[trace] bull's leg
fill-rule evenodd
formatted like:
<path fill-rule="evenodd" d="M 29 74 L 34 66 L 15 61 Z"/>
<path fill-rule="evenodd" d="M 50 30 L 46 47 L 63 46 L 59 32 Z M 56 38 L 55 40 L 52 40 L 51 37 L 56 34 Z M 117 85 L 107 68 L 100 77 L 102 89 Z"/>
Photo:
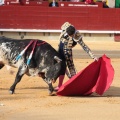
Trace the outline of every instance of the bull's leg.
<path fill-rule="evenodd" d="M 28 68 L 24 65 L 20 66 L 20 67 L 17 73 L 15 80 L 13 84 L 10 88 L 10 92 L 12 95 L 15 91 L 15 88 L 17 84 L 21 81 L 21 79 L 25 73 L 27 69 Z"/>
<path fill-rule="evenodd" d="M 1 70 L 4 66 L 4 64 L 0 64 L 0 68 Z"/>
<path fill-rule="evenodd" d="M 19 71 L 16 76 L 15 81 L 13 84 L 10 88 L 10 92 L 12 95 L 15 91 L 15 88 L 17 84 L 18 83 L 19 83 L 23 75 L 21 75 L 20 76 Z"/>

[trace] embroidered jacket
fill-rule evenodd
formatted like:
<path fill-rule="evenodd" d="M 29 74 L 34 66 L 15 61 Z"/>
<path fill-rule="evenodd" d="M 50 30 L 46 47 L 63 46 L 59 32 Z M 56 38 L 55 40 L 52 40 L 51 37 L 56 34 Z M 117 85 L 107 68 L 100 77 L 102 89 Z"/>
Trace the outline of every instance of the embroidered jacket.
<path fill-rule="evenodd" d="M 60 39 L 59 37 L 60 41 L 59 48 L 58 52 L 60 53 L 62 59 L 63 58 L 65 61 L 66 59 L 67 66 L 68 66 L 71 77 L 75 75 L 76 74 L 76 70 L 74 64 L 72 56 L 72 49 L 77 43 L 81 45 L 81 46 L 84 50 L 84 52 L 85 50 L 87 54 L 88 53 L 90 57 L 94 59 L 95 57 L 94 55 L 88 46 L 83 42 L 82 37 L 79 31 L 76 31 L 74 35 L 73 37 L 72 35 L 72 37 L 67 34 L 66 30 L 70 25 L 71 27 L 71 24 L 67 22 L 63 24 L 61 28 L 62 30 L 61 34 L 60 35 Z"/>

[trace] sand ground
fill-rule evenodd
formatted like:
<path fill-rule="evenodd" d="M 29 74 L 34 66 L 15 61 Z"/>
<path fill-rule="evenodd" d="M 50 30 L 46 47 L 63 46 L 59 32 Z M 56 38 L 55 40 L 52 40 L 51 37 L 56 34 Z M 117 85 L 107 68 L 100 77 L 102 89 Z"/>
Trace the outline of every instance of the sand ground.
<path fill-rule="evenodd" d="M 15 94 L 11 95 L 8 91 L 14 80 L 17 69 L 13 68 L 15 72 L 13 75 L 9 74 L 9 70 L 8 72 L 4 66 L 4 68 L 0 70 L 0 120 L 55 120 L 115 120 L 120 118 L 120 42 L 108 41 L 86 41 L 86 43 L 92 50 L 96 55 L 98 57 L 102 56 L 104 54 L 111 58 L 111 61 L 115 71 L 115 74 L 113 82 L 110 88 L 101 96 L 100 96 L 95 93 L 94 93 L 90 96 L 83 97 L 83 96 L 70 97 L 50 96 L 48 94 L 48 89 L 47 91 L 48 86 L 46 84 L 41 78 L 37 77 L 29 77 L 25 75 L 17 86 L 16 89 Z M 79 71 L 86 67 L 88 65 L 93 61 L 82 49 L 78 44 L 74 49 L 74 60 L 76 67 L 77 71 Z M 57 49 L 57 44 L 59 43 L 56 41 L 48 41 L 53 47 Z M 52 86 L 56 87 L 59 81 L 55 81 L 57 82 Z M 68 80 L 66 76 L 64 82 Z"/>

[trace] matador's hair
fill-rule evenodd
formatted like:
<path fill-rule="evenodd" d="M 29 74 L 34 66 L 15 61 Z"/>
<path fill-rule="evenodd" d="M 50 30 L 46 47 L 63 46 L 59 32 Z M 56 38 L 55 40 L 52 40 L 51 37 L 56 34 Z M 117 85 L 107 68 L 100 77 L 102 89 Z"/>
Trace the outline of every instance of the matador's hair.
<path fill-rule="evenodd" d="M 74 26 L 70 25 L 72 26 L 69 26 L 66 30 L 67 34 L 69 35 L 73 35 L 75 32 L 76 31 Z"/>

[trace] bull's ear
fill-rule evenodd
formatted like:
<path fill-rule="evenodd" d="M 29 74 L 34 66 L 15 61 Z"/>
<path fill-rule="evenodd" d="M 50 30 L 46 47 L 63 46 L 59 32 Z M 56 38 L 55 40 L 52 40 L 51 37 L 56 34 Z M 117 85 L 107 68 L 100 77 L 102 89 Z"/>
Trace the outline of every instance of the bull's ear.
<path fill-rule="evenodd" d="M 54 57 L 54 58 L 58 63 L 62 61 L 59 57 L 55 56 Z"/>

